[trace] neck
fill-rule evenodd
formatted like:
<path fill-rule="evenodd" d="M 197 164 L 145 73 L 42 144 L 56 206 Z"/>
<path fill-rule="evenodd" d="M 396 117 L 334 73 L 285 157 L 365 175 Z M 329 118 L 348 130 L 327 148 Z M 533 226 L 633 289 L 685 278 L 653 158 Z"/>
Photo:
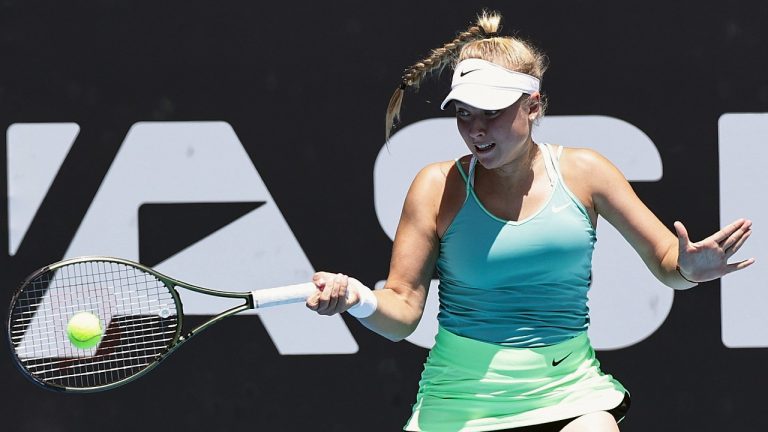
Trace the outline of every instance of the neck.
<path fill-rule="evenodd" d="M 533 166 L 539 154 L 538 144 L 537 146 L 530 137 L 521 155 L 505 165 L 488 171 L 497 181 L 508 184 L 518 184 L 523 180 L 530 179 L 533 173 Z"/>

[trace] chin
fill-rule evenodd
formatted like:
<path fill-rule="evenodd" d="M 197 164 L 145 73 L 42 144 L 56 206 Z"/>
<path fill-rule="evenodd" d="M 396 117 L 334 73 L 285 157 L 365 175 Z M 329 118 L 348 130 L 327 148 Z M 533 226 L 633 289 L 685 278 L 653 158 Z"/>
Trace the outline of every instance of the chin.
<path fill-rule="evenodd" d="M 488 170 L 498 168 L 503 165 L 498 159 L 491 155 L 483 155 L 473 154 L 477 160 L 479 165 Z"/>

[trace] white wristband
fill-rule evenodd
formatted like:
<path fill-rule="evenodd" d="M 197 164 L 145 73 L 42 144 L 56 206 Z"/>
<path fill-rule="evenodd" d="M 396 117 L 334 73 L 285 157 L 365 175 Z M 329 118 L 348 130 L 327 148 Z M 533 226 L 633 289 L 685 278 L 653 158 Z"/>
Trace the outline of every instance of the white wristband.
<path fill-rule="evenodd" d="M 349 314 L 357 318 L 365 318 L 371 316 L 376 311 L 378 303 L 377 298 L 373 292 L 373 291 L 358 281 L 355 280 L 354 288 L 358 291 L 359 302 L 347 310 Z"/>

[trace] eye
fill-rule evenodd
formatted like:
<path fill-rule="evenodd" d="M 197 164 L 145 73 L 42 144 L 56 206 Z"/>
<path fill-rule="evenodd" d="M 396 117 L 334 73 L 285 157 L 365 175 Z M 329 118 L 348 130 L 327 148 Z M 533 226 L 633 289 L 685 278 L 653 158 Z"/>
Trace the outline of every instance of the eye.
<path fill-rule="evenodd" d="M 491 110 L 487 111 L 484 111 L 484 115 L 487 117 L 494 117 L 498 115 L 501 111 L 499 110 Z"/>
<path fill-rule="evenodd" d="M 470 114 L 467 110 L 459 108 L 459 109 L 456 110 L 456 117 L 461 118 L 465 118 L 469 116 Z"/>

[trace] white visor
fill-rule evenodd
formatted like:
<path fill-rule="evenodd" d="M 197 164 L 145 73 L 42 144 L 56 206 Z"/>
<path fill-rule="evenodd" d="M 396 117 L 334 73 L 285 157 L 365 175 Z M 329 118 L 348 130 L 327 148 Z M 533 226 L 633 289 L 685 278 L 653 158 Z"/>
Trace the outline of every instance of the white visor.
<path fill-rule="evenodd" d="M 540 80 L 533 76 L 509 70 L 499 65 L 484 60 L 472 58 L 461 61 L 455 68 L 450 92 L 441 105 L 441 109 L 445 109 L 446 105 L 455 100 L 483 110 L 497 110 L 505 108 L 513 104 L 524 94 L 532 94 L 540 90 Z"/>

